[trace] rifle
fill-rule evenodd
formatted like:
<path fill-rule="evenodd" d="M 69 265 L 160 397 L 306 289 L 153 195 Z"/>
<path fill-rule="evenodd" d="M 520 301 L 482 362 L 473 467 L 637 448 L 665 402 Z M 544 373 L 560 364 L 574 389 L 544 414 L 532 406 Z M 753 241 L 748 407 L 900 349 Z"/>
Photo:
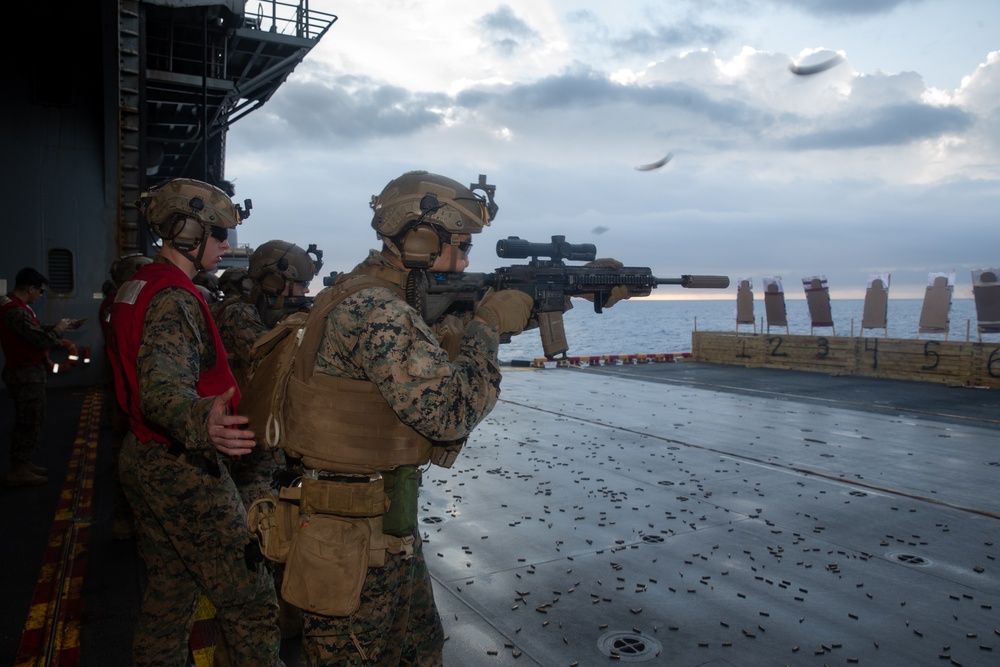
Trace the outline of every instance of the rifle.
<path fill-rule="evenodd" d="M 533 297 L 535 305 L 527 328 L 539 327 L 545 356 L 550 359 L 566 353 L 568 346 L 563 325 L 563 313 L 570 308 L 568 297 L 585 296 L 593 299 L 595 312 L 600 313 L 615 287 L 624 285 L 629 296 L 648 296 L 658 285 L 679 285 L 685 288 L 727 288 L 730 280 L 727 276 L 682 275 L 678 278 L 658 278 L 646 267 L 568 266 L 564 260 L 590 262 L 596 260 L 596 247 L 592 244 L 573 244 L 566 242 L 564 236 L 552 236 L 551 243 L 532 243 L 517 237 L 508 237 L 497 242 L 496 252 L 499 257 L 518 259 L 532 258 L 528 264 L 501 267 L 490 273 L 462 273 L 411 271 L 407 292 L 408 301 L 431 323 L 450 312 L 471 311 L 488 290 L 518 289 Z M 505 336 L 500 342 L 509 342 L 509 336 Z"/>

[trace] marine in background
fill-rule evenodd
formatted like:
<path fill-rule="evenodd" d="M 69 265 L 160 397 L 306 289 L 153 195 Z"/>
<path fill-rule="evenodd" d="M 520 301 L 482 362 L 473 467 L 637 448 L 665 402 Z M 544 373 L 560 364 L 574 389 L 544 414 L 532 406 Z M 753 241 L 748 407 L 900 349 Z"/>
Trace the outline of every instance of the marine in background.
<path fill-rule="evenodd" d="M 174 179 L 143 193 L 137 203 L 148 226 L 163 242 L 155 261 L 142 267 L 118 289 L 112 312 L 108 350 L 116 382 L 116 395 L 131 424 L 120 455 L 121 480 L 135 515 L 139 551 L 146 566 L 147 582 L 133 640 L 133 665 L 141 666 L 187 665 L 189 637 L 198 601 L 203 593 L 214 607 L 233 664 L 243 667 L 272 667 L 280 664 L 276 597 L 272 581 L 263 565 L 249 558 L 246 511 L 225 463 L 228 457 L 245 456 L 255 448 L 254 433 L 245 427 L 247 419 L 239 415 L 239 391 L 228 365 L 225 350 L 207 305 L 191 279 L 200 271 L 214 272 L 228 246 L 228 232 L 239 224 L 247 213 L 218 188 L 194 179 Z"/>
<path fill-rule="evenodd" d="M 192 281 L 205 299 L 209 306 L 210 312 L 215 308 L 217 308 L 223 297 L 219 284 L 219 277 L 213 272 L 201 270 L 194 277 Z"/>
<path fill-rule="evenodd" d="M 248 297 L 252 288 L 252 282 L 250 279 L 248 268 L 241 266 L 231 266 L 224 270 L 220 276 L 218 284 L 224 301 L 235 298 L 241 298 Z"/>
<path fill-rule="evenodd" d="M 288 314 L 307 311 L 312 299 L 308 297 L 309 283 L 319 272 L 322 266 L 322 251 L 311 244 L 307 250 L 287 241 L 273 240 L 261 245 L 251 255 L 246 276 L 250 286 L 245 294 L 228 297 L 215 318 L 235 377 L 244 396 L 248 396 L 247 375 L 254 363 L 253 352 L 254 344 Z M 283 451 L 277 448 L 268 450 L 259 447 L 246 455 L 229 461 L 230 472 L 246 507 L 250 507 L 255 500 L 271 492 L 276 472 L 286 466 Z M 301 611 L 283 602 L 279 593 L 279 626 L 283 640 L 299 635 L 302 629 Z M 282 567 L 275 564 L 272 570 L 278 588 L 282 582 Z M 233 279 L 231 291 L 242 291 L 238 282 Z M 224 283 L 225 273 L 220 280 L 220 288 Z M 230 274 L 231 279 L 239 275 Z"/>
<path fill-rule="evenodd" d="M 226 297 L 215 318 L 229 358 L 230 365 L 242 391 L 246 391 L 246 376 L 253 362 L 251 351 L 255 343 L 288 314 L 307 311 L 313 300 L 308 296 L 311 282 L 322 268 L 322 253 L 313 243 L 307 250 L 287 241 L 271 240 L 257 248 L 251 255 L 245 280 L 234 280 L 239 274 L 231 274 L 226 283 L 231 295 Z M 248 291 L 241 293 L 248 284 Z M 221 277 L 218 285 L 224 285 Z"/>
<path fill-rule="evenodd" d="M 209 304 L 210 311 L 217 322 L 221 313 L 231 304 L 237 301 L 246 301 L 249 297 L 252 286 L 247 267 L 242 266 L 232 266 L 225 269 L 218 279 L 219 300 Z"/>

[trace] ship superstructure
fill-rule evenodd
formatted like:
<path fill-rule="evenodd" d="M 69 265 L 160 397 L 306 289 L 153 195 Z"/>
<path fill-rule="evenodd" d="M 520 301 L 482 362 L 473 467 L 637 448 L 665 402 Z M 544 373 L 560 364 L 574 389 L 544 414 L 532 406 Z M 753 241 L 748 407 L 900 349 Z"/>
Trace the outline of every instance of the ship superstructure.
<path fill-rule="evenodd" d="M 52 284 L 36 310 L 43 323 L 63 317 L 90 318 L 73 342 L 96 359 L 103 358 L 103 344 L 95 316 L 111 261 L 125 253 L 151 253 L 151 240 L 139 222 L 133 203 L 143 189 L 174 177 L 198 178 L 225 187 L 226 135 L 230 126 L 266 103 L 338 18 L 306 0 L 244 2 L 237 0 L 92 0 L 84 2 L 14 3 L 7 11 L 16 30 L 32 30 L 37 48 L 29 52 L 7 40 L 8 83 L 0 135 L 5 174 L 0 191 L 5 202 L 4 244 L 0 244 L 0 288 L 11 289 L 14 274 L 23 266 L 33 266 L 48 276 Z M 91 370 L 53 378 L 54 385 L 73 386 L 100 382 L 101 363 Z M 235 243 L 234 263 L 240 260 L 239 243 Z"/>

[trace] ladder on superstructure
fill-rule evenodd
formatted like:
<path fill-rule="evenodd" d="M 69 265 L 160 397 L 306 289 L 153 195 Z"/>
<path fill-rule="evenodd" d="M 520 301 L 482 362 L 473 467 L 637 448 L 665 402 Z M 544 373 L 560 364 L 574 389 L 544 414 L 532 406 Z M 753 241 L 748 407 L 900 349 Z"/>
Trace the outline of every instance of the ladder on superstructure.
<path fill-rule="evenodd" d="M 144 252 L 145 248 L 140 247 L 139 220 L 138 210 L 132 205 L 139 196 L 141 187 L 140 94 L 140 71 L 141 65 L 139 0 L 119 0 L 119 16 L 118 27 L 119 41 L 118 124 L 117 249 L 119 255 Z"/>

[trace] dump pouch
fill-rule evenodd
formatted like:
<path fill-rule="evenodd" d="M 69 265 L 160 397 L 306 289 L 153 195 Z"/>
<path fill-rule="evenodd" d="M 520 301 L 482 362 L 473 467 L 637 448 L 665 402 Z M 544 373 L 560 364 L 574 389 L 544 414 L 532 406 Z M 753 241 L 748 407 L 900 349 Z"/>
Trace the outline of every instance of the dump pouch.
<path fill-rule="evenodd" d="M 386 534 L 399 537 L 411 536 L 415 531 L 417 519 L 418 501 L 418 496 L 422 473 L 420 469 L 414 466 L 401 466 L 391 471 L 382 473 L 384 481 L 385 492 L 390 501 L 389 508 L 383 518 L 383 530 Z"/>
<path fill-rule="evenodd" d="M 293 539 L 286 564 L 281 591 L 284 600 L 310 613 L 337 617 L 350 616 L 360 607 L 361 592 L 369 563 L 369 549 L 372 527 L 367 519 L 348 519 L 330 515 L 315 514 L 304 517 Z"/>

